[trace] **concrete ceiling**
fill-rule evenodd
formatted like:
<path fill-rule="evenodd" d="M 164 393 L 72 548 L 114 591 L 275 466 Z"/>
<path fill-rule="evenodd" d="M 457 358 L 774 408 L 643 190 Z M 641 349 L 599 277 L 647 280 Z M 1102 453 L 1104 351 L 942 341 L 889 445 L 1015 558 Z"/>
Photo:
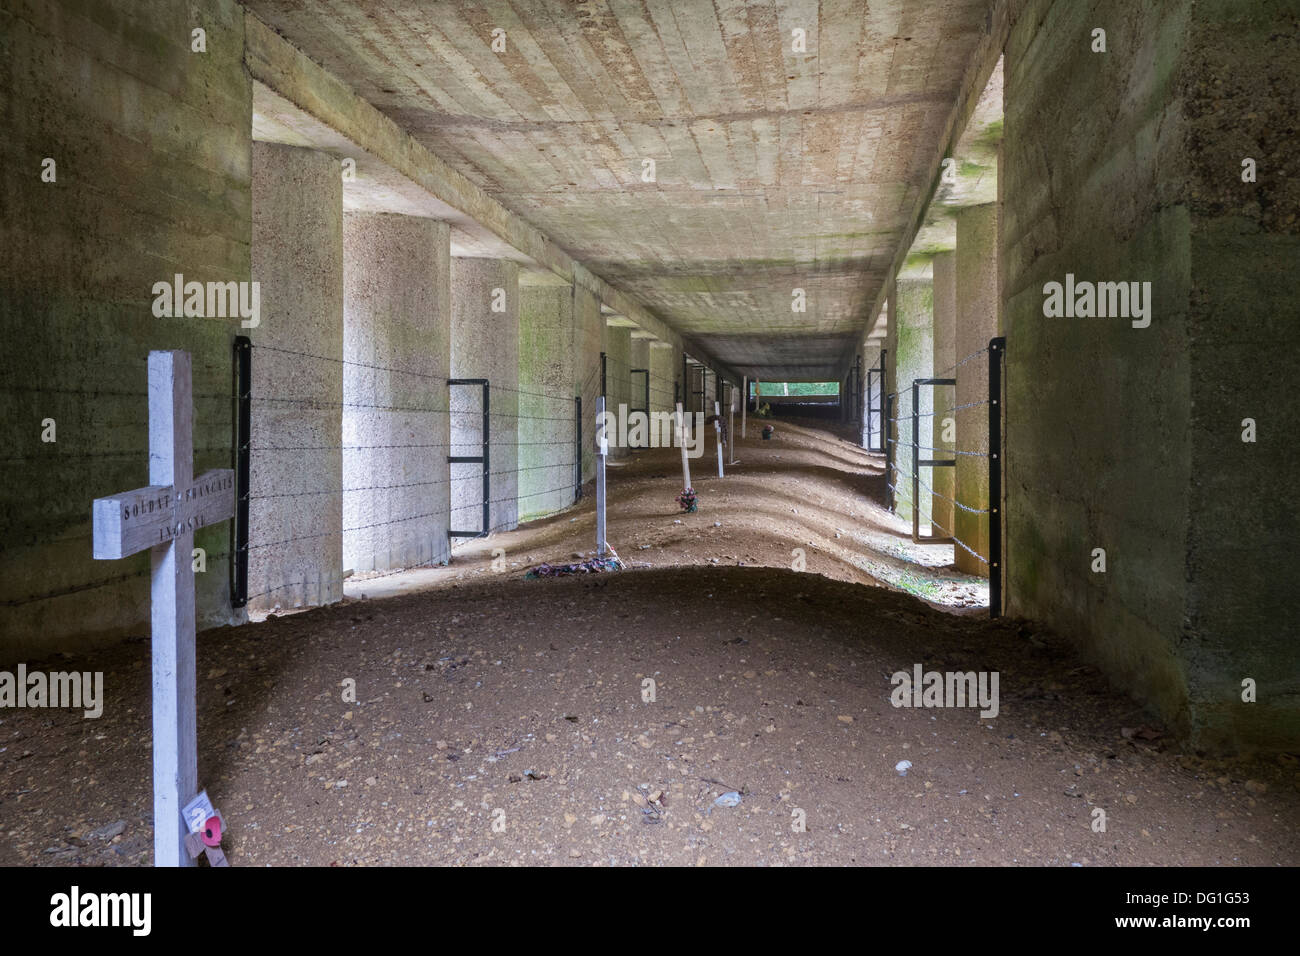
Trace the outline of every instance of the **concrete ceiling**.
<path fill-rule="evenodd" d="M 488 194 L 548 235 L 575 258 L 731 366 L 765 380 L 830 378 L 862 335 L 870 308 L 937 173 L 933 163 L 970 60 L 987 26 L 992 0 L 671 0 L 378 0 L 244 0 L 248 8 Z M 806 52 L 792 53 L 793 29 L 805 30 Z M 806 294 L 806 313 L 792 312 L 792 290 Z M 506 52 L 492 50 L 493 29 L 505 29 Z M 645 159 L 655 160 L 655 182 L 642 181 Z"/>
<path fill-rule="evenodd" d="M 956 249 L 956 213 L 962 209 L 994 202 L 998 199 L 998 155 L 1003 125 L 1003 62 L 999 59 L 961 135 L 950 151 L 953 167 L 952 177 L 942 177 L 926 209 L 923 221 L 912 243 L 900 275 L 911 277 L 927 274 L 933 255 Z"/>

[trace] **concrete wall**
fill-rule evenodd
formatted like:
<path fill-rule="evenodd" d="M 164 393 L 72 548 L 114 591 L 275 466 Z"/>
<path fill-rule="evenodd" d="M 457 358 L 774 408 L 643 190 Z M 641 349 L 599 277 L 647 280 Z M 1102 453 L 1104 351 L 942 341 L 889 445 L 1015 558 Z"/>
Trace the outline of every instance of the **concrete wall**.
<path fill-rule="evenodd" d="M 929 417 L 913 418 L 912 384 L 915 379 L 932 377 L 934 340 L 933 322 L 934 296 L 932 279 L 927 278 L 900 278 L 896 280 L 896 307 L 891 313 L 891 323 L 898 338 L 894 356 L 897 396 L 894 407 L 897 435 L 895 454 L 897 481 L 896 513 L 910 521 L 914 504 L 920 511 L 919 534 L 930 534 L 931 495 L 923 484 L 914 491 L 912 485 L 913 427 L 919 428 L 919 444 L 925 445 L 930 434 Z M 926 416 L 934 410 L 932 389 L 920 387 L 915 411 Z M 933 487 L 932 468 L 921 467 L 920 479 Z M 930 454 L 923 448 L 915 454 L 918 459 Z"/>
<path fill-rule="evenodd" d="M 249 543 L 249 607 L 257 609 L 324 604 L 341 599 L 342 563 L 343 242 L 342 184 L 339 164 L 325 153 L 257 141 L 253 146 L 253 278 L 261 284 L 262 317 L 260 326 L 249 333 L 254 346 L 253 365 Z"/>
<path fill-rule="evenodd" d="M 1005 321 L 1008 338 L 1008 558 L 1011 610 L 1046 620 L 1071 636 L 1123 687 L 1152 705 L 1175 732 L 1206 748 L 1293 746 L 1300 738 L 1295 608 L 1279 572 L 1293 556 L 1297 513 L 1277 491 L 1277 478 L 1295 472 L 1297 450 L 1280 434 L 1254 445 L 1241 443 L 1241 420 L 1290 407 L 1284 368 L 1298 340 L 1286 281 L 1296 250 L 1296 184 L 1275 174 L 1289 161 L 1278 132 L 1293 122 L 1294 101 L 1265 91 L 1296 90 L 1296 18 L 1265 4 L 1171 2 L 1146 8 L 1111 0 L 1085 6 L 1045 0 L 1028 4 L 1007 45 L 1003 199 Z M 1063 280 L 1067 271 L 1086 281 L 1150 281 L 1153 303 L 1149 328 L 1133 328 L 1127 318 L 1045 318 L 1043 283 Z M 1270 173 L 1255 185 L 1241 182 L 1241 158 L 1253 154 Z M 1108 54 L 1092 54 L 1085 39 L 1093 26 L 1108 26 Z M 1241 680 L 1260 679 L 1260 702 L 1241 702 Z M 1093 547 L 1106 549 L 1107 572 L 1091 571 Z"/>
<path fill-rule="evenodd" d="M 448 426 L 447 405 L 448 349 L 449 227 L 431 219 L 354 212 L 345 214 L 343 230 L 344 319 L 343 500 L 343 561 L 347 570 L 384 570 L 446 562 L 448 555 Z"/>
<path fill-rule="evenodd" d="M 0 392 L 6 404 L 0 477 L 8 490 L 0 516 L 0 664 L 59 650 L 68 652 L 149 631 L 151 558 L 146 552 L 118 561 L 92 561 L 91 500 L 148 485 L 147 354 L 151 349 L 186 349 L 193 358 L 195 472 L 232 465 L 231 338 L 240 331 L 238 318 L 156 318 L 152 285 L 179 274 L 196 281 L 249 281 L 251 87 L 242 67 L 243 10 L 233 2 L 210 3 L 200 19 L 211 40 L 207 57 L 188 53 L 191 18 L 186 6 L 154 0 L 110 0 L 97 4 L 14 0 L 0 8 L 0 110 L 5 131 L 0 143 L 0 316 L 6 347 L 0 355 Z M 196 579 L 198 625 L 204 627 L 242 620 L 229 602 L 229 525 L 225 523 L 198 532 L 195 543 L 207 552 L 207 570 Z M 41 182 L 42 160 L 55 159 L 56 182 Z M 42 442 L 43 419 L 55 419 L 55 443 Z"/>
<path fill-rule="evenodd" d="M 1191 302 L 1188 325 L 1191 382 L 1189 525 L 1185 571 L 1187 576 L 1186 625 L 1178 646 L 1187 675 L 1195 741 L 1208 748 L 1297 749 L 1300 738 L 1300 613 L 1289 584 L 1300 538 L 1300 510 L 1293 501 L 1294 476 L 1300 473 L 1300 449 L 1294 430 L 1296 356 L 1300 354 L 1300 324 L 1296 320 L 1296 263 L 1300 261 L 1300 175 L 1295 162 L 1295 116 L 1300 107 L 1300 11 L 1292 4 L 1239 3 L 1216 0 L 1196 4 L 1180 86 L 1188 128 Z M 1258 703 L 1241 702 L 1241 682 L 1248 677 L 1259 682 Z M 1242 182 L 1242 159 L 1257 161 L 1257 183 Z M 1256 420 L 1257 442 L 1242 442 L 1242 420 Z"/>
<path fill-rule="evenodd" d="M 1190 289 L 1189 215 L 1181 196 L 1185 175 L 1185 128 L 1175 84 L 1191 4 L 1172 1 L 1159 12 L 1116 1 L 1084 6 L 1043 2 L 1031 5 L 1008 39 L 1005 64 L 1004 212 L 1005 316 L 1007 335 L 1007 509 L 1009 596 L 1012 611 L 1048 620 L 1079 641 L 1120 683 L 1187 730 L 1189 719 L 1186 679 L 1175 648 L 1184 612 L 1184 570 L 1190 466 L 1187 313 Z M 1152 281 L 1157 311 L 1149 329 L 1133 329 L 1128 320 L 1045 318 L 1044 282 L 1064 282 L 1067 271 L 1082 280 Z M 1109 53 L 1095 55 L 1084 38 L 1101 23 L 1108 24 Z M 1107 573 L 1091 571 L 1093 548 L 1106 549 Z M 1049 189 L 1042 157 L 1047 149 L 1054 158 Z M 1080 136 L 1082 116 L 1089 134 Z"/>
<path fill-rule="evenodd" d="M 575 376 L 574 327 L 574 297 L 569 287 L 548 285 L 520 287 L 519 334 L 519 520 L 523 521 L 549 514 L 570 506 L 575 501 L 576 451 L 574 388 Z M 592 445 L 595 423 L 595 396 L 599 388 L 598 371 L 590 409 L 583 400 L 583 451 Z"/>
<path fill-rule="evenodd" d="M 490 528 L 495 531 L 513 529 L 518 523 L 518 462 L 517 451 L 519 416 L 519 291 L 517 263 L 507 260 L 476 258 L 453 258 L 451 272 L 451 378 L 489 378 Z M 482 445 L 482 393 L 479 387 L 454 386 L 451 393 L 453 455 L 480 456 Z M 452 522 L 456 529 L 476 529 L 482 525 L 482 466 L 474 464 L 454 464 L 452 470 Z M 504 312 L 491 311 L 496 289 L 504 295 Z"/>
<path fill-rule="evenodd" d="M 995 203 L 960 210 L 955 215 L 957 232 L 956 271 L 957 300 L 956 355 L 960 361 L 988 347 L 989 340 L 999 334 L 1000 300 L 998 277 L 998 211 Z M 988 401 L 989 359 L 986 355 L 967 362 L 958 370 L 955 403 L 961 409 L 956 412 L 956 428 L 959 448 L 979 454 L 956 456 L 957 500 L 966 507 L 980 512 L 989 508 L 989 459 L 979 456 L 988 454 L 989 406 L 976 403 Z M 966 573 L 988 575 L 989 516 L 958 509 L 955 518 L 957 535 L 982 561 L 961 547 L 955 549 L 956 566 Z"/>

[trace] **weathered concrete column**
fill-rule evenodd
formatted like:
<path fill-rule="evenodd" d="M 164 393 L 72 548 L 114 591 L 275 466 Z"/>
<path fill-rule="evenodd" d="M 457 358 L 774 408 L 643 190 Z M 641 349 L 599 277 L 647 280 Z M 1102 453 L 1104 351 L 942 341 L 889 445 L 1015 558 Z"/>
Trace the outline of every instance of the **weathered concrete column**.
<path fill-rule="evenodd" d="M 668 342 L 652 342 L 649 346 L 649 364 L 651 380 L 650 392 L 651 404 L 651 411 L 674 411 L 674 387 L 677 369 L 674 364 L 675 350 Z"/>
<path fill-rule="evenodd" d="M 650 339 L 634 337 L 631 339 L 630 362 L 632 369 L 646 369 L 648 374 L 650 366 Z M 636 371 L 631 377 L 630 392 L 630 401 L 632 406 L 636 408 L 643 408 L 649 411 L 653 396 L 647 401 L 645 392 L 646 386 L 646 375 Z"/>
<path fill-rule="evenodd" d="M 895 448 L 897 482 L 896 511 L 902 517 L 911 521 L 913 504 L 920 510 L 919 534 L 930 534 L 931 496 L 924 486 L 919 486 L 915 494 L 912 487 L 913 429 L 917 429 L 917 440 L 921 446 L 927 445 L 931 432 L 927 417 L 913 418 L 912 384 L 915 379 L 932 377 L 933 371 L 933 320 L 934 298 L 932 278 L 899 278 L 896 282 L 896 308 L 893 316 L 897 345 L 895 357 L 897 398 L 894 404 L 898 439 Z M 931 389 L 920 387 L 915 412 L 921 415 L 934 411 Z M 920 468 L 920 478 L 932 486 L 933 468 Z M 915 455 L 919 459 L 930 454 L 923 448 Z"/>
<path fill-rule="evenodd" d="M 885 335 L 881 346 L 886 356 L 881 399 L 883 432 L 881 442 L 886 455 L 886 462 L 896 460 L 898 451 L 897 445 L 898 429 L 896 420 L 898 403 L 897 358 L 897 288 L 896 283 L 890 287 L 883 307 L 885 327 Z M 896 471 L 887 473 L 886 480 L 892 483 L 897 475 Z"/>
<path fill-rule="evenodd" d="M 582 400 L 582 476 L 585 483 L 595 477 L 594 435 L 595 431 L 596 399 L 600 392 L 601 352 L 605 350 L 606 327 L 598 298 L 582 285 L 571 288 L 571 327 L 573 360 L 572 377 L 576 395 L 580 395 Z"/>
<path fill-rule="evenodd" d="M 957 294 L 956 351 L 959 360 L 987 347 L 989 340 L 998 334 L 999 299 L 998 295 L 997 204 L 965 208 L 957 212 L 956 288 Z M 988 406 L 975 404 L 987 400 L 989 363 L 986 355 L 965 364 L 957 371 L 956 406 L 974 405 L 956 412 L 956 431 L 959 449 L 988 454 Z M 985 560 L 981 561 L 961 548 L 956 548 L 956 566 L 965 573 L 987 575 L 989 516 L 958 510 L 955 519 L 958 538 Z M 966 507 L 982 511 L 989 507 L 988 490 L 989 458 L 970 455 L 957 456 L 956 500 Z"/>
<path fill-rule="evenodd" d="M 575 403 L 574 294 L 569 286 L 531 285 L 520 287 L 519 332 L 518 517 L 522 521 L 550 514 L 569 506 L 575 501 L 576 467 Z M 597 378 L 589 407 L 583 398 L 583 449 L 592 446 L 595 415 L 595 398 L 600 386 Z"/>
<path fill-rule="evenodd" d="M 933 376 L 937 378 L 955 378 L 961 371 L 953 368 L 957 360 L 956 343 L 957 314 L 955 252 L 937 253 L 933 258 L 934 314 Z M 929 443 L 934 450 L 923 452 L 923 457 L 950 459 L 964 457 L 951 454 L 948 450 L 960 446 L 960 437 L 956 435 L 955 412 L 943 412 L 957 405 L 954 386 L 933 386 L 928 389 L 935 414 L 930 420 Z M 955 467 L 937 467 L 930 470 L 932 478 L 929 482 L 935 493 L 932 498 L 934 534 L 948 536 L 955 533 L 954 511 L 956 476 Z M 964 551 L 959 545 L 954 545 L 954 551 Z"/>
<path fill-rule="evenodd" d="M 633 399 L 630 371 L 631 365 L 631 328 L 611 326 L 606 329 L 607 387 L 607 409 L 621 418 L 625 411 L 637 403 Z M 628 454 L 628 449 L 617 444 L 615 437 L 611 434 L 609 448 L 610 458 L 622 458 Z"/>
<path fill-rule="evenodd" d="M 883 416 L 883 396 L 880 376 L 870 374 L 870 370 L 879 366 L 880 356 L 884 340 L 880 338 L 870 338 L 865 340 L 860 350 L 862 361 L 862 376 L 861 393 L 859 398 L 862 411 L 862 419 L 859 439 L 862 447 L 870 449 L 879 443 L 878 419 Z"/>
<path fill-rule="evenodd" d="M 430 219 L 387 214 L 346 213 L 343 228 L 344 329 L 343 408 L 343 555 L 346 568 L 359 571 L 386 570 L 445 562 L 448 557 L 448 433 L 447 398 L 449 303 L 449 225 Z"/>
<path fill-rule="evenodd" d="M 324 153 L 276 144 L 253 142 L 253 176 L 252 274 L 261 291 L 261 324 L 248 332 L 253 342 L 248 592 L 250 610 L 332 603 L 342 598 L 342 428 L 344 325 L 342 179 L 338 162 Z"/>
<path fill-rule="evenodd" d="M 489 529 L 496 532 L 517 527 L 519 482 L 517 449 L 519 421 L 519 267 L 514 261 L 482 258 L 453 258 L 451 262 L 451 379 L 485 378 L 489 380 Z M 450 388 L 452 456 L 479 456 L 482 448 L 482 388 L 462 385 Z M 461 463 L 451 465 L 451 521 L 456 530 L 472 530 L 482 526 L 482 465 Z M 553 407 L 547 414 L 561 414 Z"/>

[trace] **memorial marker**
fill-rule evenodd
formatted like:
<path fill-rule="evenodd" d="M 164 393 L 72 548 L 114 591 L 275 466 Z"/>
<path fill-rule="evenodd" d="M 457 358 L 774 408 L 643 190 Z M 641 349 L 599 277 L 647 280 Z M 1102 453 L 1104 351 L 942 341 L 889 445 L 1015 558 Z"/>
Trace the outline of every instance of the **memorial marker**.
<path fill-rule="evenodd" d="M 190 355 L 183 351 L 151 351 L 148 360 L 149 448 L 149 486 L 93 501 L 93 558 L 119 559 L 149 548 L 152 561 L 151 611 L 154 826 L 155 866 L 192 866 L 184 841 L 189 829 L 182 815 L 182 808 L 198 790 L 197 773 L 194 574 L 191 561 L 195 529 L 235 517 L 235 485 L 233 469 L 216 469 L 193 479 L 192 380 Z"/>

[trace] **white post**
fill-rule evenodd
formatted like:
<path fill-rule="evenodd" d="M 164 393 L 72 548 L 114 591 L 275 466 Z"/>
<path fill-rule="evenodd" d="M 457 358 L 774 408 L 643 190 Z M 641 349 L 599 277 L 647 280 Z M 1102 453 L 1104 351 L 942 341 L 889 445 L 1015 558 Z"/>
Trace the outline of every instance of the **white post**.
<path fill-rule="evenodd" d="M 746 438 L 746 424 L 749 387 L 747 375 L 743 379 L 744 384 L 742 391 L 742 428 L 741 430 L 742 438 Z"/>
<path fill-rule="evenodd" d="M 718 472 L 718 478 L 724 477 L 723 462 L 723 453 L 721 437 L 721 426 L 720 403 L 715 400 L 715 438 Z"/>
<path fill-rule="evenodd" d="M 729 459 L 729 464 L 735 464 L 736 460 L 734 456 L 734 436 L 735 390 L 733 385 L 728 389 L 730 401 L 729 409 L 728 447 Z"/>
<path fill-rule="evenodd" d="M 691 483 L 688 452 L 683 417 L 683 404 L 679 401 L 676 405 L 676 420 L 681 456 L 683 475 L 683 489 L 691 488 Z"/>
<path fill-rule="evenodd" d="M 608 441 L 605 432 L 605 396 L 601 395 L 596 397 L 596 500 L 596 532 L 598 557 L 603 557 L 606 550 L 606 460 Z"/>

